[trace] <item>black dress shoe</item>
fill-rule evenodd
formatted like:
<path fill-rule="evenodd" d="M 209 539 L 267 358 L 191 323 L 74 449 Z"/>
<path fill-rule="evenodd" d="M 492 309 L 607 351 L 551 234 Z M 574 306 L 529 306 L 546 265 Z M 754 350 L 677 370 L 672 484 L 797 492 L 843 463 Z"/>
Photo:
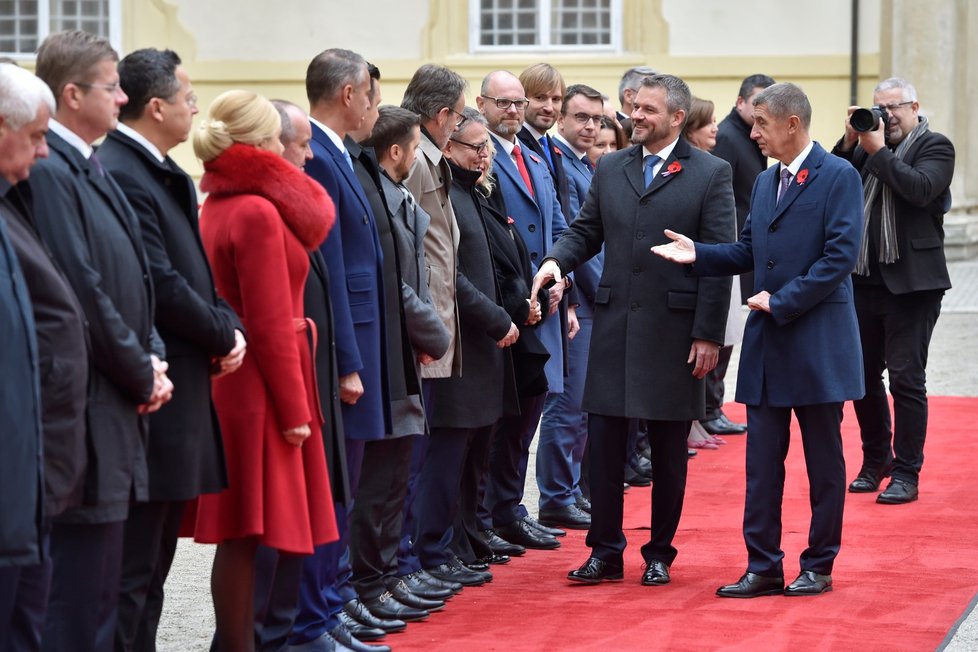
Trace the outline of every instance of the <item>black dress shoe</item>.
<path fill-rule="evenodd" d="M 387 632 L 378 628 L 368 627 L 358 622 L 344 610 L 341 610 L 337 616 L 341 624 L 355 637 L 363 641 L 373 641 L 383 639 Z"/>
<path fill-rule="evenodd" d="M 580 495 L 576 497 L 576 504 L 579 509 L 591 515 L 592 506 L 589 500 L 583 496 Z"/>
<path fill-rule="evenodd" d="M 432 600 L 447 600 L 454 596 L 456 592 L 452 588 L 446 587 L 440 587 L 425 581 L 420 576 L 420 570 L 398 579 L 404 583 L 410 592 L 420 597 Z M 458 589 L 461 590 L 461 585 L 458 585 Z"/>
<path fill-rule="evenodd" d="M 492 529 L 488 529 L 483 531 L 484 538 L 491 551 L 495 554 L 513 556 L 522 556 L 526 551 L 525 547 L 507 541 L 503 539 Z"/>
<path fill-rule="evenodd" d="M 641 580 L 641 584 L 647 586 L 661 585 L 668 584 L 671 580 L 669 566 L 663 562 L 658 560 L 653 560 L 647 563 L 647 564 Z"/>
<path fill-rule="evenodd" d="M 460 583 L 443 579 L 437 578 L 433 576 L 423 569 L 420 569 L 414 573 L 421 581 L 437 588 L 447 588 L 451 590 L 455 593 L 460 593 L 463 589 L 463 585 Z"/>
<path fill-rule="evenodd" d="M 580 568 L 569 572 L 567 576 L 570 581 L 588 584 L 595 584 L 606 581 L 608 582 L 621 581 L 623 578 L 623 568 L 621 564 L 613 564 L 591 556 Z"/>
<path fill-rule="evenodd" d="M 341 623 L 328 632 L 331 638 L 332 638 L 341 645 L 355 652 L 390 652 L 391 648 L 385 645 L 369 645 L 360 641 Z"/>
<path fill-rule="evenodd" d="M 719 418 L 727 427 L 735 429 L 741 434 L 746 433 L 748 428 L 747 424 L 743 423 L 735 422 L 731 421 L 725 414 L 721 413 Z"/>
<path fill-rule="evenodd" d="M 567 532 L 559 528 L 547 526 L 542 524 L 531 516 L 527 515 L 521 520 L 531 527 L 551 537 L 565 537 Z"/>
<path fill-rule="evenodd" d="M 456 566 L 451 563 L 446 563 L 432 568 L 426 569 L 426 572 L 438 579 L 456 582 L 465 586 L 480 586 L 491 580 L 489 573 L 473 571 L 461 565 Z"/>
<path fill-rule="evenodd" d="M 690 458 L 696 457 L 698 455 L 698 451 L 697 450 L 688 448 L 687 451 L 687 457 Z"/>
<path fill-rule="evenodd" d="M 892 478 L 886 489 L 877 496 L 876 502 L 880 504 L 905 504 L 918 500 L 918 488 L 916 484 L 897 478 Z"/>
<path fill-rule="evenodd" d="M 720 587 L 716 593 L 719 597 L 738 598 L 752 598 L 769 595 L 781 595 L 784 591 L 784 578 L 763 576 L 747 571 L 738 582 Z"/>
<path fill-rule="evenodd" d="M 651 480 L 650 476 L 645 475 L 636 470 L 630 465 L 626 464 L 625 469 L 624 482 L 628 485 L 638 487 L 646 487 L 651 485 Z"/>
<path fill-rule="evenodd" d="M 784 589 L 784 595 L 789 596 L 799 596 L 816 595 L 822 593 L 832 591 L 832 580 L 831 575 L 822 575 L 818 574 L 813 571 L 802 571 L 796 579 Z"/>
<path fill-rule="evenodd" d="M 547 536 L 526 523 L 522 520 L 518 520 L 509 524 L 502 526 L 496 528 L 497 533 L 504 539 L 512 543 L 517 544 L 525 548 L 540 549 L 554 549 L 559 547 L 560 543 L 556 538 Z"/>
<path fill-rule="evenodd" d="M 355 620 L 368 627 L 377 628 L 389 633 L 399 632 L 406 629 L 406 622 L 400 619 L 384 618 L 379 617 L 371 612 L 358 598 L 345 603 L 343 609 L 348 614 Z"/>
<path fill-rule="evenodd" d="M 395 583 L 389 587 L 389 591 L 394 598 L 399 602 L 410 607 L 420 610 L 426 611 L 430 613 L 438 611 L 445 607 L 445 602 L 441 600 L 436 600 L 428 599 L 412 593 L 402 580 Z"/>
<path fill-rule="evenodd" d="M 848 491 L 854 493 L 868 493 L 876 491 L 884 478 L 890 475 L 892 468 L 892 460 L 882 467 L 868 466 L 864 464 L 856 478 L 849 484 Z"/>
<path fill-rule="evenodd" d="M 743 430 L 738 427 L 741 424 L 734 424 L 728 420 L 726 422 L 721 417 L 709 420 L 701 420 L 700 424 L 709 434 L 716 435 L 735 435 L 742 434 L 746 431 L 746 427 Z"/>
<path fill-rule="evenodd" d="M 428 611 L 416 608 L 403 604 L 393 597 L 392 593 L 388 591 L 375 598 L 364 602 L 365 606 L 375 615 L 382 618 L 391 619 L 397 619 L 406 622 L 410 622 L 419 621 L 427 619 L 430 615 Z"/>
<path fill-rule="evenodd" d="M 477 559 L 472 562 L 468 563 L 463 562 L 464 566 L 469 569 L 478 572 L 483 572 L 489 570 L 489 562 L 482 559 Z"/>
<path fill-rule="evenodd" d="M 551 526 L 565 527 L 569 529 L 589 529 L 591 524 L 591 518 L 589 514 L 583 511 L 575 504 L 572 504 L 555 508 L 541 508 L 538 520 L 542 525 Z"/>
<path fill-rule="evenodd" d="M 491 553 L 488 555 L 478 559 L 474 562 L 466 565 L 469 569 L 484 571 L 489 570 L 490 565 L 503 565 L 509 563 L 511 559 L 508 555 L 499 555 L 495 553 Z"/>

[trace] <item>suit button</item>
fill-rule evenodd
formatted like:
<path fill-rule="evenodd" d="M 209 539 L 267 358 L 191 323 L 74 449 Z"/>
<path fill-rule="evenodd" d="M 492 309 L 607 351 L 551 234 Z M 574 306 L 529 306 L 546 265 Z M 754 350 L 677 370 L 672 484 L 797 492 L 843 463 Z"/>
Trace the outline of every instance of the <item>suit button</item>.
<path fill-rule="evenodd" d="M 530 224 L 527 228 L 530 233 L 531 231 L 531 233 L 536 231 L 536 227 L 534 224 Z"/>
<path fill-rule="evenodd" d="M 633 267 L 632 271 L 633 275 L 639 275 L 643 269 L 639 266 L 637 265 Z"/>
<path fill-rule="evenodd" d="M 648 199 L 647 197 L 640 200 L 640 204 L 643 205 L 643 206 L 648 204 L 649 202 L 649 197 Z"/>
<path fill-rule="evenodd" d="M 538 258 L 538 254 L 535 252 L 534 252 L 530 254 L 530 256 L 532 260 L 536 260 Z"/>
<path fill-rule="evenodd" d="M 776 266 L 775 265 L 774 261 L 768 261 L 767 264 L 767 269 L 772 269 Z"/>
<path fill-rule="evenodd" d="M 645 235 L 644 231 L 637 231 L 636 234 L 636 240 L 640 240 L 644 239 L 644 235 Z"/>
<path fill-rule="evenodd" d="M 641 305 L 637 302 L 632 302 L 630 306 L 630 308 L 634 313 L 634 311 L 638 311 Z"/>
<path fill-rule="evenodd" d="M 777 231 L 778 227 L 779 226 L 775 223 L 776 224 L 772 224 L 769 229 L 770 232 L 774 232 Z"/>

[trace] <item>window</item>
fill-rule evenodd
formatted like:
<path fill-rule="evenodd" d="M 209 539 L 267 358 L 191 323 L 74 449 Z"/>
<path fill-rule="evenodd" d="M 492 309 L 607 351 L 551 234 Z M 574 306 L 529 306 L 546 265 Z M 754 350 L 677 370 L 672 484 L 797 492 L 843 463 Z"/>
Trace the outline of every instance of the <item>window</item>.
<path fill-rule="evenodd" d="M 470 0 L 470 42 L 474 51 L 524 50 L 595 50 L 616 51 L 620 49 L 621 15 L 620 0 Z"/>
<path fill-rule="evenodd" d="M 18 58 L 30 58 L 48 33 L 64 30 L 79 29 L 108 38 L 116 49 L 120 49 L 120 0 L 0 0 L 0 53 Z"/>

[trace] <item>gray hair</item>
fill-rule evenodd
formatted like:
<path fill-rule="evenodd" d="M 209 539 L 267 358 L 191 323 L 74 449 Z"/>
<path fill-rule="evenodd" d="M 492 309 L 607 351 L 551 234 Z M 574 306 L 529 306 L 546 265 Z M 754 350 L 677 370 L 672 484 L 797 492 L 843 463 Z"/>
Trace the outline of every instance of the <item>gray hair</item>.
<path fill-rule="evenodd" d="M 468 85 L 463 77 L 456 72 L 444 66 L 433 64 L 424 64 L 416 71 L 404 92 L 401 107 L 419 114 L 423 121 L 431 120 L 445 107 L 452 108 L 463 94 Z"/>
<path fill-rule="evenodd" d="M 359 85 L 367 78 L 368 74 L 367 62 L 362 56 L 349 50 L 335 48 L 325 50 L 314 58 L 308 66 L 305 79 L 307 98 L 311 104 L 332 100 L 347 85 Z"/>
<path fill-rule="evenodd" d="M 289 108 L 294 108 L 304 114 L 305 112 L 297 105 L 286 100 L 276 99 L 272 99 L 271 102 L 276 109 L 281 119 L 282 125 L 280 140 L 283 146 L 287 146 L 295 140 L 297 134 L 289 113 Z"/>
<path fill-rule="evenodd" d="M 772 85 L 757 94 L 751 103 L 754 107 L 765 105 L 772 116 L 779 119 L 786 119 L 792 115 L 798 116 L 805 130 L 809 129 L 811 121 L 812 109 L 808 97 L 800 87 L 792 83 L 785 82 Z"/>
<path fill-rule="evenodd" d="M 28 71 L 14 64 L 0 62 L 0 116 L 12 129 L 17 130 L 34 120 L 37 116 L 42 102 L 47 106 L 53 116 L 56 109 L 55 98 L 50 88 L 45 82 Z"/>
<path fill-rule="evenodd" d="M 627 89 L 636 90 L 640 87 L 642 78 L 656 75 L 657 71 L 651 67 L 645 66 L 638 66 L 626 70 L 620 81 L 618 93 L 619 104 L 624 102 L 624 91 Z"/>
<path fill-rule="evenodd" d="M 901 89 L 902 93 L 903 101 L 910 102 L 918 101 L 917 91 L 913 85 L 905 79 L 897 77 L 891 77 L 880 82 L 874 89 L 874 93 L 895 89 Z"/>
<path fill-rule="evenodd" d="M 479 124 L 488 128 L 488 124 L 485 117 L 477 108 L 466 106 L 463 110 L 462 115 L 466 118 L 466 122 L 469 123 Z"/>
<path fill-rule="evenodd" d="M 659 74 L 651 76 L 647 76 L 641 79 L 640 87 L 649 88 L 661 88 L 665 90 L 667 107 L 668 111 L 673 114 L 682 109 L 685 114 L 689 115 L 692 99 L 692 94 L 687 84 L 680 78 L 673 75 Z"/>

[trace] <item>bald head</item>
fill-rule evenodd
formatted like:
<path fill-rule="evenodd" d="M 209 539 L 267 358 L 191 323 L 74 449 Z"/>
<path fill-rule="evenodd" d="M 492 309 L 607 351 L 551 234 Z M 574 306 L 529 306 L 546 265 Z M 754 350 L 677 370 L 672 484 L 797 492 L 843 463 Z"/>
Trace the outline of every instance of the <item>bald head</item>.
<path fill-rule="evenodd" d="M 491 73 L 483 80 L 480 97 L 476 99 L 479 110 L 486 118 L 490 131 L 502 138 L 512 141 L 524 122 L 527 99 L 522 85 L 519 79 L 509 71 L 499 70 Z"/>

